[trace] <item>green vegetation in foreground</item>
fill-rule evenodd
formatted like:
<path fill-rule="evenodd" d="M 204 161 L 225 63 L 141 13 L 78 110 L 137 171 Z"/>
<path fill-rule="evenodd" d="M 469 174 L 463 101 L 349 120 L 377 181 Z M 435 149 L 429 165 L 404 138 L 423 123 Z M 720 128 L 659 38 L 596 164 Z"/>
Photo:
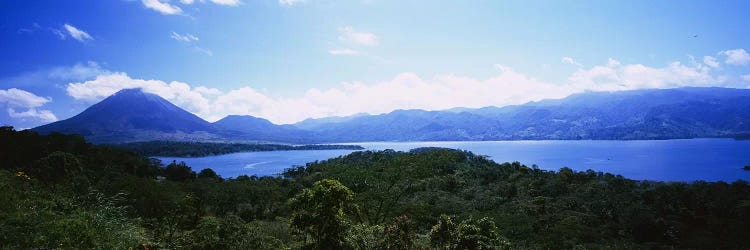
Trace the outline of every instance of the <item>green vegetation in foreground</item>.
<path fill-rule="evenodd" d="M 746 181 L 722 182 L 667 183 L 629 180 L 619 176 L 593 171 L 577 172 L 567 168 L 554 172 L 525 166 L 517 162 L 499 164 L 469 152 L 432 148 L 404 152 L 386 151 L 362 151 L 286 171 L 283 178 L 244 176 L 225 180 L 209 169 L 196 173 L 184 164 L 173 163 L 166 166 L 122 149 L 88 144 L 81 137 L 57 134 L 41 136 L 29 131 L 16 131 L 4 126 L 0 134 L 0 249 L 237 249 L 641 249 L 744 249 L 750 236 L 750 187 Z"/>
<path fill-rule="evenodd" d="M 139 142 L 119 144 L 112 145 L 115 147 L 134 152 L 147 156 L 161 156 L 184 157 L 199 157 L 213 155 L 217 155 L 241 152 L 268 151 L 291 150 L 361 150 L 365 148 L 357 145 L 343 145 L 339 144 L 323 145 L 314 144 L 312 145 L 296 145 L 274 144 L 252 144 L 230 143 L 189 142 L 163 141 L 150 141 L 148 142 Z"/>

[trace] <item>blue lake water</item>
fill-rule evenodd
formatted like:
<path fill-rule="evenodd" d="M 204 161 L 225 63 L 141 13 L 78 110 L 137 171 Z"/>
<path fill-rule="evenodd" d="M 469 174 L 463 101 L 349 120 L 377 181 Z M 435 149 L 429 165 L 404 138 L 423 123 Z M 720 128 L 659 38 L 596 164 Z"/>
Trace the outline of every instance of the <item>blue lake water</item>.
<path fill-rule="evenodd" d="M 589 169 L 621 175 L 628 178 L 642 180 L 683 181 L 705 180 L 710 181 L 719 181 L 750 180 L 750 171 L 741 170 L 743 166 L 750 165 L 750 140 L 740 141 L 729 139 L 687 139 L 683 140 L 637 141 L 529 141 L 433 142 L 375 142 L 349 143 L 363 146 L 368 150 L 376 150 L 391 149 L 403 151 L 421 147 L 441 147 L 467 150 L 479 155 L 485 155 L 497 162 L 518 161 L 529 166 L 536 164 L 540 169 L 555 170 L 566 167 L 581 171 Z M 327 159 L 347 154 L 354 151 L 348 150 L 321 150 L 317 151 L 281 151 L 237 153 L 217 156 L 194 158 L 156 157 L 167 163 L 176 160 L 177 162 L 184 161 L 196 171 L 210 167 L 223 177 L 235 177 L 242 174 L 263 176 L 277 174 L 294 165 L 303 165 L 308 162 Z"/>

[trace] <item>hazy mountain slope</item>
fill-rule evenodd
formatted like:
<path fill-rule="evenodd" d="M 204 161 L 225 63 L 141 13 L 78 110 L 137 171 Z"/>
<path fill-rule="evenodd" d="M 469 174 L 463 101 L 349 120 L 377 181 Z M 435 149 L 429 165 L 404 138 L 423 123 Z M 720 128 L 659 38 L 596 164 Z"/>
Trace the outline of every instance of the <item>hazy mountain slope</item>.
<path fill-rule="evenodd" d="M 733 136 L 750 134 L 750 90 L 721 88 L 678 88 L 670 89 L 580 93 L 561 99 L 527 103 L 523 105 L 474 109 L 461 108 L 444 111 L 398 110 L 385 114 L 309 119 L 294 125 L 276 125 L 264 119 L 250 116 L 228 116 L 212 124 L 170 103 L 157 95 L 145 93 L 137 89 L 123 90 L 92 106 L 74 117 L 32 129 L 42 133 L 56 132 L 83 134 L 88 140 L 99 143 L 127 142 L 157 140 L 190 141 L 252 141 L 302 143 L 377 141 L 473 140 L 602 139 L 656 139 Z"/>
<path fill-rule="evenodd" d="M 367 116 L 367 113 L 359 113 L 354 115 L 348 116 L 335 116 L 319 118 L 309 118 L 299 122 L 292 125 L 296 127 L 305 130 L 315 130 L 320 128 L 329 124 L 336 123 L 344 122 L 363 116 Z"/>
<path fill-rule="evenodd" d="M 650 139 L 673 138 L 710 137 L 731 135 L 748 131 L 748 127 L 740 125 L 750 120 L 750 90 L 744 89 L 709 88 L 681 88 L 675 89 L 585 93 L 558 100 L 549 100 L 516 107 L 506 107 L 504 112 L 486 112 L 481 115 L 501 122 L 506 130 L 517 131 L 515 135 L 522 138 L 566 139 Z"/>
<path fill-rule="evenodd" d="M 330 123 L 321 126 L 314 131 L 321 140 L 328 141 L 405 141 L 428 140 L 481 140 L 475 135 L 486 133 L 491 133 L 498 127 L 494 121 L 477 115 L 466 113 L 456 113 L 437 111 L 411 110 L 397 110 L 387 114 L 360 116 L 344 122 Z"/>
<path fill-rule="evenodd" d="M 249 140 L 269 141 L 280 142 L 294 142 L 298 143 L 309 142 L 316 142 L 311 132 L 303 130 L 291 125 L 276 125 L 265 119 L 249 116 L 230 115 L 213 123 L 215 127 L 223 130 L 222 134 L 230 138 L 239 138 Z"/>
<path fill-rule="evenodd" d="M 326 124 L 319 124 L 314 131 L 320 134 L 321 138 L 333 141 L 407 140 L 490 140 L 543 139 L 657 139 L 731 136 L 750 132 L 750 90 L 722 88 L 678 88 L 674 89 L 658 89 L 612 92 L 596 92 L 576 94 L 563 99 L 549 100 L 505 107 L 489 107 L 477 109 L 454 109 L 447 111 L 402 110 L 380 115 L 363 116 Z"/>

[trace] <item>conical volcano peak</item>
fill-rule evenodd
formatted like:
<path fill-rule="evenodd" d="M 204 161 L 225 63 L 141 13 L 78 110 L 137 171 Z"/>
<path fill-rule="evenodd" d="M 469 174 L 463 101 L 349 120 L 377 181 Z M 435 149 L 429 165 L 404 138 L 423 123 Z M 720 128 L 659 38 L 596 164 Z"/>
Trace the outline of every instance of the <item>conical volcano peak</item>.
<path fill-rule="evenodd" d="M 129 88 L 127 89 L 122 89 L 111 95 L 105 99 L 128 99 L 132 100 L 143 99 L 148 99 L 154 101 L 160 101 L 169 102 L 157 94 L 148 92 L 141 88 Z"/>
<path fill-rule="evenodd" d="M 211 124 L 191 113 L 171 103 L 158 95 L 144 92 L 140 87 L 121 90 L 88 108 L 81 113 L 71 118 L 35 128 L 35 130 L 42 133 L 57 132 L 82 134 L 92 141 L 97 142 L 120 142 L 159 139 L 186 140 L 197 138 L 218 138 L 219 136 L 210 135 L 216 130 Z M 198 133 L 202 136 L 197 137 L 193 135 L 183 135 Z"/>
<path fill-rule="evenodd" d="M 114 95 L 133 94 L 145 94 L 145 93 L 142 88 L 138 87 L 136 88 L 132 88 L 122 89 L 116 92 Z"/>

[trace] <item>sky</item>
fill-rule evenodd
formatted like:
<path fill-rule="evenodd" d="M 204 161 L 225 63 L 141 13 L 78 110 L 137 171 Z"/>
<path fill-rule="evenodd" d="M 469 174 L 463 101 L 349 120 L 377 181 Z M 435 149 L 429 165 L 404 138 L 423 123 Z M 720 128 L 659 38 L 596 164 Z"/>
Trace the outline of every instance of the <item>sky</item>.
<path fill-rule="evenodd" d="M 464 1 L 362 0 L 340 1 L 310 0 L 48 0 L 44 1 L 0 1 L 0 125 L 29 128 L 71 117 L 122 88 L 138 88 L 154 93 L 211 122 L 230 114 L 262 117 L 280 125 L 311 118 L 351 115 L 361 113 L 379 114 L 399 109 L 441 110 L 457 107 L 473 108 L 512 105 L 589 91 L 610 91 L 691 86 L 750 88 L 750 18 L 748 1 L 594 1 Z"/>

